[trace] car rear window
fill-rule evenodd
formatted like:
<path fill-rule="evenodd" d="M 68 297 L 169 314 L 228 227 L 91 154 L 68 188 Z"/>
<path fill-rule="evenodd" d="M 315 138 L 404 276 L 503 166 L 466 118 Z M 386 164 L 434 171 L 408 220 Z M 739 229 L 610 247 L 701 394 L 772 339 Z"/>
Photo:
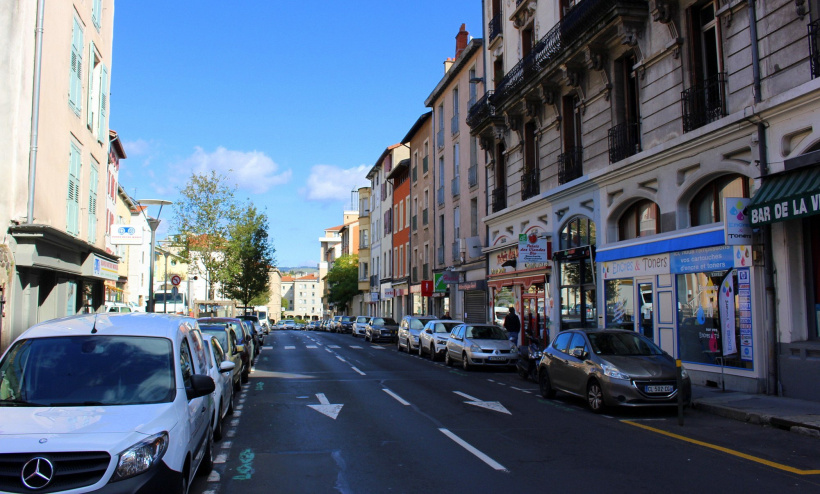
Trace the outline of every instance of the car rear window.
<path fill-rule="evenodd" d="M 147 404 L 169 402 L 174 399 L 176 391 L 172 342 L 166 338 L 141 336 L 116 336 L 82 335 L 21 340 L 12 347 L 0 365 L 0 406 L 93 406 Z"/>

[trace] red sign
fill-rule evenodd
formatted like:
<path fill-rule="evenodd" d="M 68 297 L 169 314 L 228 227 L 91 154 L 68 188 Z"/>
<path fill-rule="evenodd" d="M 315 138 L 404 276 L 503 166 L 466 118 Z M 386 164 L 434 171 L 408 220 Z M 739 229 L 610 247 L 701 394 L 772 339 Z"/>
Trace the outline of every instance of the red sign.
<path fill-rule="evenodd" d="M 425 280 L 421 281 L 421 293 L 423 297 L 431 297 L 433 293 L 433 281 L 431 280 Z"/>
<path fill-rule="evenodd" d="M 171 282 L 173 286 L 178 286 L 181 282 L 181 277 L 178 275 L 173 275 L 171 278 Z"/>

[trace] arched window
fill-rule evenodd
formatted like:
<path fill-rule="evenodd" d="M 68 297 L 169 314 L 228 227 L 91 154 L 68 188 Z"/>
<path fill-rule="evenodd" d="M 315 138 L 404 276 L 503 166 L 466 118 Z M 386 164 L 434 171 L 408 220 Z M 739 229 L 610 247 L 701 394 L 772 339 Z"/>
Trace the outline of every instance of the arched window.
<path fill-rule="evenodd" d="M 594 222 L 588 218 L 584 217 L 579 217 L 568 222 L 560 232 L 560 250 L 565 250 L 577 247 L 587 246 L 596 244 L 596 232 Z"/>
<path fill-rule="evenodd" d="M 659 206 L 651 200 L 645 199 L 634 204 L 626 210 L 619 220 L 618 224 L 619 240 L 624 240 L 648 236 L 661 232 Z"/>
<path fill-rule="evenodd" d="M 749 198 L 752 179 L 738 174 L 732 174 L 720 177 L 709 183 L 700 190 L 690 203 L 690 212 L 691 226 L 699 226 L 722 221 L 721 210 L 724 197 L 738 197 Z"/>

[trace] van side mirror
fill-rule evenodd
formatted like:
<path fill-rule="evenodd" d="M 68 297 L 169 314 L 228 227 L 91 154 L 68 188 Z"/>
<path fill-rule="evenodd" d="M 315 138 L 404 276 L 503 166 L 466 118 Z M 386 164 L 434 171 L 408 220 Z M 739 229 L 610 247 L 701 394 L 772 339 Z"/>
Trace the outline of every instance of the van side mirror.
<path fill-rule="evenodd" d="M 215 384 L 213 380 L 210 376 L 196 374 L 191 376 L 191 386 L 186 388 L 186 395 L 188 400 L 189 400 L 210 394 L 215 390 Z"/>
<path fill-rule="evenodd" d="M 219 368 L 219 372 L 222 373 L 226 373 L 232 371 L 235 367 L 235 363 L 230 361 L 224 361 L 220 364 Z"/>

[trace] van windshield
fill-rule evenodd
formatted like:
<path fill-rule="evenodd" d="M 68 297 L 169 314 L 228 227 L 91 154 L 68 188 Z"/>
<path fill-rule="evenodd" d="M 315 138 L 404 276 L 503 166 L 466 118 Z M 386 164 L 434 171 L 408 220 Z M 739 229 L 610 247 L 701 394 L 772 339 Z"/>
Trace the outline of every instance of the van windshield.
<path fill-rule="evenodd" d="M 160 403 L 173 401 L 176 391 L 172 342 L 166 338 L 138 336 L 82 336 L 38 338 L 19 341 L 9 351 L 0 365 L 0 406 L 98 406 Z"/>

